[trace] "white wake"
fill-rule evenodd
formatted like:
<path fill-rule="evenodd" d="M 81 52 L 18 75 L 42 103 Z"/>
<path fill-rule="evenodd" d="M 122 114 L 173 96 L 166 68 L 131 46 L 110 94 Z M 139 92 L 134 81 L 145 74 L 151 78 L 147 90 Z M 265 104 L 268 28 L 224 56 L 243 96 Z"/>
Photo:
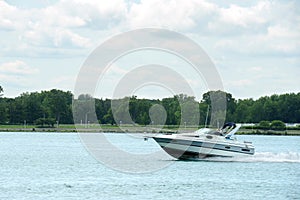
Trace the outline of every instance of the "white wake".
<path fill-rule="evenodd" d="M 251 156 L 247 156 L 227 157 L 214 157 L 208 158 L 205 160 L 210 161 L 230 162 L 280 162 L 285 163 L 283 162 L 290 163 L 300 163 L 300 153 L 296 152 L 279 153 L 265 152 L 258 152 Z"/>

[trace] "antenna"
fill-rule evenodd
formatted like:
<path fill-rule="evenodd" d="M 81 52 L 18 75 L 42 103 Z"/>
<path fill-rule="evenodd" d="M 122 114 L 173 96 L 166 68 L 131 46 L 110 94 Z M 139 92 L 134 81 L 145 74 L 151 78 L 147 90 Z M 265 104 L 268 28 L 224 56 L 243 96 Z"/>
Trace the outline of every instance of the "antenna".
<path fill-rule="evenodd" d="M 207 111 L 205 122 L 205 129 L 207 126 L 208 116 L 209 112 L 209 108 L 210 106 L 208 104 Z"/>

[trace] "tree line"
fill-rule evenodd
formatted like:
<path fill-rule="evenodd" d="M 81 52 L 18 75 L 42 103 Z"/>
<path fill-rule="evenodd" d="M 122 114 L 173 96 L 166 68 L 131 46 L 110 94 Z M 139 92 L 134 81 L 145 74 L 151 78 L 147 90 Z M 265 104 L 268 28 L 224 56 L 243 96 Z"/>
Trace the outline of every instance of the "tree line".
<path fill-rule="evenodd" d="M 300 93 L 292 93 L 277 95 L 265 96 L 255 100 L 251 98 L 247 99 L 236 99 L 229 93 L 218 91 L 211 91 L 203 94 L 202 100 L 198 101 L 193 97 L 182 94 L 176 95 L 172 97 L 160 99 L 140 99 L 135 96 L 127 97 L 120 99 L 103 99 L 93 98 L 89 95 L 83 94 L 76 98 L 74 106 L 79 106 L 81 109 L 75 109 L 76 114 L 73 116 L 72 109 L 73 95 L 69 90 L 67 92 L 55 89 L 47 91 L 24 93 L 17 97 L 13 98 L 8 98 L 1 96 L 4 90 L 0 87 L 0 124 L 21 124 L 25 123 L 29 124 L 46 123 L 50 124 L 59 123 L 67 124 L 78 123 L 95 122 L 91 118 L 91 113 L 94 109 L 98 122 L 102 124 L 129 123 L 135 123 L 145 125 L 153 123 L 155 124 L 180 125 L 178 124 L 192 125 L 196 123 L 203 125 L 212 117 L 209 111 L 212 105 L 212 95 L 220 94 L 225 96 L 226 106 L 226 121 L 233 121 L 239 123 L 258 123 L 261 121 L 267 121 L 280 120 L 287 123 L 300 123 Z M 79 104 L 86 104 L 87 99 L 93 103 L 92 107 L 86 108 Z M 130 115 L 130 119 L 125 114 L 127 108 Z"/>

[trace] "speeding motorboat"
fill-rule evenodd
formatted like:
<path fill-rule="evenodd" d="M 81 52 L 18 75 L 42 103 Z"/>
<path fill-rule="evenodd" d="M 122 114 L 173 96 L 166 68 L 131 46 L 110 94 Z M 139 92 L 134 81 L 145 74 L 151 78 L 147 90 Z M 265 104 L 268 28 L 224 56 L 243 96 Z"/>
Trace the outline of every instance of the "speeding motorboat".
<path fill-rule="evenodd" d="M 209 157 L 219 156 L 224 157 L 231 157 L 239 155 L 253 155 L 255 150 L 255 149 L 251 142 L 242 142 L 238 141 L 234 135 L 239 129 L 242 125 L 230 122 L 225 124 L 221 129 L 202 128 L 194 132 L 190 133 L 181 133 L 166 135 L 157 135 L 152 137 L 162 148 L 166 152 L 170 155 L 178 159 L 190 160 L 197 159 L 203 159 Z"/>

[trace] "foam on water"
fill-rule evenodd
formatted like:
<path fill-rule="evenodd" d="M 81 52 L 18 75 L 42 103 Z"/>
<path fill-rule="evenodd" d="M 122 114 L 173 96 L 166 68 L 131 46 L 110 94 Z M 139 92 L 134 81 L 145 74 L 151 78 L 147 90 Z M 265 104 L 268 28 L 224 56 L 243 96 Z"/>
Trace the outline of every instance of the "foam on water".
<path fill-rule="evenodd" d="M 267 162 L 286 163 L 300 163 L 300 153 L 296 152 L 279 153 L 265 152 L 258 152 L 254 154 L 256 155 L 251 156 L 247 156 L 227 157 L 214 157 L 206 159 L 204 160 L 211 161 L 230 162 Z"/>

